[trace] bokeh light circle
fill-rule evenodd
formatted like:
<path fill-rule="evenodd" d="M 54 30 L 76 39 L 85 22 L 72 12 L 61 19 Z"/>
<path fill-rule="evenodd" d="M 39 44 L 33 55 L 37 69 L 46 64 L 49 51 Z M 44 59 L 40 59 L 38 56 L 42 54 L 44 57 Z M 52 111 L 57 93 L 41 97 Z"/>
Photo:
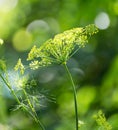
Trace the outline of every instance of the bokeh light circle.
<path fill-rule="evenodd" d="M 108 28 L 110 24 L 110 20 L 108 14 L 104 12 L 102 12 L 98 14 L 95 19 L 95 24 L 99 29 L 104 30 Z"/>
<path fill-rule="evenodd" d="M 26 29 L 22 29 L 17 32 L 15 34 L 13 38 L 13 47 L 18 51 L 26 51 L 30 49 L 32 45 L 33 40 L 32 35 L 28 32 L 24 30 Z"/>
<path fill-rule="evenodd" d="M 7 12 L 11 10 L 16 7 L 16 6 L 18 2 L 18 0 L 0 0 L 0 11 L 3 10 L 1 11 Z"/>

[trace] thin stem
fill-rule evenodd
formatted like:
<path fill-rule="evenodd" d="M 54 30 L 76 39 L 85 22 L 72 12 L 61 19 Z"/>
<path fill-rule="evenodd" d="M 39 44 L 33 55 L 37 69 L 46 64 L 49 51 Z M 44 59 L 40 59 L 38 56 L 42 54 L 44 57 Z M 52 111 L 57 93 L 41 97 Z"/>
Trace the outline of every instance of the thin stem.
<path fill-rule="evenodd" d="M 76 123 L 76 130 L 78 130 L 78 115 L 77 102 L 76 92 L 75 85 L 70 72 L 65 62 L 64 64 L 63 64 L 66 71 L 71 82 L 74 96 L 74 103 L 75 109 Z"/>
<path fill-rule="evenodd" d="M 69 57 L 68 59 L 72 57 L 76 52 L 77 54 L 77 51 L 81 48 L 78 47 Z"/>
<path fill-rule="evenodd" d="M 0 76 L 1 78 L 9 89 L 12 94 L 19 105 L 21 105 L 21 103 L 14 91 L 10 85 L 4 78 L 0 73 Z M 27 112 L 29 113 L 25 107 L 23 106 L 22 105 L 22 109 Z"/>
<path fill-rule="evenodd" d="M 20 101 L 16 95 L 14 91 L 10 85 L 4 78 L 0 73 L 1 80 L 2 79 L 11 92 L 15 98 L 18 104 L 21 104 Z"/>
<path fill-rule="evenodd" d="M 44 126 L 42 124 L 39 120 L 36 112 L 34 108 L 33 108 L 31 103 L 25 91 L 26 90 L 24 90 L 26 98 L 31 109 L 34 115 L 33 115 L 22 105 L 22 109 L 26 112 L 28 112 L 34 119 L 37 123 L 39 123 L 42 130 L 45 130 Z M 19 105 L 23 104 L 20 102 L 20 101 L 12 88 L 8 82 L 8 80 L 7 82 L 1 74 L 0 75 L 1 79 L 2 79 L 11 92 L 14 97 Z"/>
<path fill-rule="evenodd" d="M 33 117 L 36 122 L 39 123 L 42 129 L 42 130 L 46 130 L 45 129 L 43 125 L 39 119 L 38 120 L 38 116 L 29 98 L 25 90 L 23 88 L 23 92 L 26 98 L 28 104 L 30 108 L 34 115 Z"/>

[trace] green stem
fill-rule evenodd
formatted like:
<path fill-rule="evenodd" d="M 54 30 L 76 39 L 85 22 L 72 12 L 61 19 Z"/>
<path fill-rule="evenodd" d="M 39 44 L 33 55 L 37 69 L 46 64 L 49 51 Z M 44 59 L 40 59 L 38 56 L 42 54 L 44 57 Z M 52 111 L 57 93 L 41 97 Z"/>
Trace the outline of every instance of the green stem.
<path fill-rule="evenodd" d="M 0 73 L 0 76 L 1 78 L 9 89 L 12 94 L 19 105 L 21 105 L 21 103 L 14 91 L 10 85 L 4 78 Z M 25 107 L 23 106 L 22 105 L 22 109 L 27 112 L 29 113 Z"/>
<path fill-rule="evenodd" d="M 68 59 L 72 57 L 73 55 L 77 53 L 80 48 L 78 47 L 69 57 Z"/>
<path fill-rule="evenodd" d="M 34 114 L 35 115 L 32 115 L 23 105 L 22 108 L 25 112 L 27 112 L 32 116 L 33 116 L 33 117 L 37 123 L 39 123 L 42 129 L 43 130 L 45 130 L 44 126 L 42 124 L 39 120 L 37 114 L 30 101 L 25 91 L 26 90 L 23 91 L 25 95 L 28 102 L 29 106 Z M 21 103 L 14 91 L 10 85 L 4 78 L 0 73 L 1 80 L 2 79 L 11 92 L 14 97 L 19 105 L 21 105 Z"/>
<path fill-rule="evenodd" d="M 23 88 L 23 92 L 26 98 L 28 104 L 30 108 L 34 115 L 33 117 L 36 122 L 40 124 L 42 130 L 46 130 L 45 129 L 43 125 L 39 119 L 38 120 L 38 116 L 29 98 L 25 90 Z"/>
<path fill-rule="evenodd" d="M 0 73 L 1 80 L 2 79 L 11 92 L 15 98 L 18 104 L 21 104 L 20 101 L 16 95 L 14 91 L 10 85 L 4 78 Z"/>
<path fill-rule="evenodd" d="M 66 71 L 71 82 L 74 96 L 74 103 L 75 109 L 76 123 L 76 130 L 78 130 L 78 115 L 77 102 L 76 92 L 75 85 L 70 72 L 65 62 L 64 64 L 63 64 Z"/>

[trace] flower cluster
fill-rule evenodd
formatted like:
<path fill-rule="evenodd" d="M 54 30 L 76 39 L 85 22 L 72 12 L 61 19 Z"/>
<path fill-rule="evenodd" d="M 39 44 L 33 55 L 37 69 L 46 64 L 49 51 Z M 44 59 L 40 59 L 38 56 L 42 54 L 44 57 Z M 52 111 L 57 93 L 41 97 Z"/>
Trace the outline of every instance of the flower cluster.
<path fill-rule="evenodd" d="M 24 74 L 25 67 L 24 66 L 22 63 L 21 59 L 19 58 L 18 62 L 17 63 L 14 68 L 15 71 L 20 70 L 20 73 L 23 74 Z"/>
<path fill-rule="evenodd" d="M 112 126 L 108 123 L 104 114 L 101 110 L 95 115 L 94 114 L 94 119 L 95 119 L 98 125 L 104 128 L 104 130 L 112 130 Z"/>
<path fill-rule="evenodd" d="M 27 61 L 28 60 L 32 61 L 31 62 L 29 65 L 31 69 L 38 69 L 40 67 L 44 66 L 48 66 L 52 64 L 62 64 L 66 62 L 71 57 L 73 53 L 77 51 L 78 48 L 86 46 L 85 45 L 85 43 L 87 43 L 90 36 L 98 32 L 98 31 L 97 27 L 93 24 L 92 24 L 82 28 L 76 28 L 69 30 L 65 31 L 62 33 L 58 34 L 52 39 L 50 39 L 43 44 L 38 48 L 35 46 L 32 48 L 28 55 Z"/>

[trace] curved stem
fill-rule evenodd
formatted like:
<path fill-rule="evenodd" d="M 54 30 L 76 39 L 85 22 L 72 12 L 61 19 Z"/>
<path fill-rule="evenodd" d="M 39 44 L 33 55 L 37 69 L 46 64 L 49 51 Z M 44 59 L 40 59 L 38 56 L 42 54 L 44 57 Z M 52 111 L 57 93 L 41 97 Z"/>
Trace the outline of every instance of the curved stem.
<path fill-rule="evenodd" d="M 70 72 L 65 62 L 64 64 L 63 64 L 66 71 L 71 82 L 74 96 L 74 101 L 75 109 L 76 123 L 76 130 L 78 130 L 78 111 L 77 107 L 78 109 L 77 105 L 77 101 L 76 92 L 75 85 Z"/>

